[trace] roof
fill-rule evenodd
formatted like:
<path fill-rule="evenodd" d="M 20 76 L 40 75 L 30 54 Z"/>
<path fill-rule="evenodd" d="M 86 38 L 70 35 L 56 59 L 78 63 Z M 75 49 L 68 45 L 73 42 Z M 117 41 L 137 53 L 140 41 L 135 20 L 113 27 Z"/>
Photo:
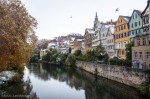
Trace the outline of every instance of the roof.
<path fill-rule="evenodd" d="M 139 16 L 141 16 L 142 11 L 138 10 L 133 10 L 136 11 Z"/>
<path fill-rule="evenodd" d="M 130 16 L 120 16 L 127 22 L 129 22 L 130 18 Z"/>
<path fill-rule="evenodd" d="M 132 17 L 134 12 L 136 12 L 140 17 L 142 12 L 143 11 L 138 10 L 133 10 L 131 17 Z M 132 18 L 130 18 L 129 23 L 131 19 Z"/>
<path fill-rule="evenodd" d="M 102 27 L 102 23 L 97 23 L 97 27 L 100 28 Z"/>
<path fill-rule="evenodd" d="M 77 39 L 77 41 L 83 41 L 83 39 Z"/>
<path fill-rule="evenodd" d="M 95 33 L 93 29 L 87 28 L 86 27 L 86 31 L 90 34 L 94 34 Z"/>
<path fill-rule="evenodd" d="M 143 12 L 140 14 L 144 14 L 147 9 L 149 6 L 149 4 L 150 0 L 148 0 L 147 3 L 147 5 Z"/>

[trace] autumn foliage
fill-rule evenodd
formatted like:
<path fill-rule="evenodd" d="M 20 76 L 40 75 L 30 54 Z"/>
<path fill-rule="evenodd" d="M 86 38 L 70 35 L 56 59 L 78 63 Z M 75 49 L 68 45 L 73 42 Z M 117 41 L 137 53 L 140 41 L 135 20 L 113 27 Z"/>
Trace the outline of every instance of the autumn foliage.
<path fill-rule="evenodd" d="M 36 28 L 37 24 L 36 20 L 29 14 L 20 0 L 0 0 L 0 69 L 4 69 L 9 67 L 9 68 L 18 66 L 22 66 L 29 61 L 30 57 L 30 54 L 34 46 L 36 41 L 36 37 L 33 29 Z"/>

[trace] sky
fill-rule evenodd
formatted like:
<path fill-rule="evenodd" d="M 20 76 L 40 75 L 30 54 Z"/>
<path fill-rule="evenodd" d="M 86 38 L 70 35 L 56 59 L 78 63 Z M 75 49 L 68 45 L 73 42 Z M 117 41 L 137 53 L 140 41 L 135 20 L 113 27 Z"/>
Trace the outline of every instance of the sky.
<path fill-rule="evenodd" d="M 132 13 L 134 9 L 141 10 L 142 12 L 145 8 L 147 4 L 147 0 L 21 0 L 22 2 L 25 6 L 28 12 L 34 17 L 35 17 L 38 23 L 37 29 L 35 30 L 38 37 L 38 39 L 52 39 L 55 37 L 60 36 L 64 36 L 70 33 L 79 33 L 83 35 L 84 35 L 85 29 L 88 28 L 93 28 L 93 24 L 95 17 L 96 12 L 97 12 L 99 20 L 104 22 L 109 21 L 112 19 L 114 20 L 112 21 L 116 21 L 119 15 L 130 16 L 131 16 Z M 115 12 L 116 8 L 119 8 L 119 11 Z"/>

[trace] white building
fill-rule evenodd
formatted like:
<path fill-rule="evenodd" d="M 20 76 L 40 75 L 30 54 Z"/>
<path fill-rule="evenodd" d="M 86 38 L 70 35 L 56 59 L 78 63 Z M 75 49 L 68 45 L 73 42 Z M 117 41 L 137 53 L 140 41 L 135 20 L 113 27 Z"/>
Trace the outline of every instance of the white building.
<path fill-rule="evenodd" d="M 101 25 L 103 24 L 99 22 L 98 17 L 96 12 L 96 14 L 94 24 L 93 31 L 94 29 L 94 34 L 92 38 L 92 49 L 96 49 L 97 46 L 100 45 L 101 42 L 100 41 L 101 36 L 100 32 L 103 25 Z"/>

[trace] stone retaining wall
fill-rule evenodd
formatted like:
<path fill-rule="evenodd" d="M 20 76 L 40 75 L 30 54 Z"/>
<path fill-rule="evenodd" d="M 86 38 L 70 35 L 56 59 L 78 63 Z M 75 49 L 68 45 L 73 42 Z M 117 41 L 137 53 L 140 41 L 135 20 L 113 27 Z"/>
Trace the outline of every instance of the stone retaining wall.
<path fill-rule="evenodd" d="M 76 64 L 77 67 L 93 74 L 95 74 L 99 76 L 107 78 L 121 83 L 131 86 L 136 87 L 141 84 L 141 83 L 145 81 L 149 81 L 149 74 L 143 72 L 142 70 L 138 69 L 128 68 L 130 67 L 118 66 L 109 65 L 101 64 L 93 63 L 89 62 L 77 61 Z"/>

